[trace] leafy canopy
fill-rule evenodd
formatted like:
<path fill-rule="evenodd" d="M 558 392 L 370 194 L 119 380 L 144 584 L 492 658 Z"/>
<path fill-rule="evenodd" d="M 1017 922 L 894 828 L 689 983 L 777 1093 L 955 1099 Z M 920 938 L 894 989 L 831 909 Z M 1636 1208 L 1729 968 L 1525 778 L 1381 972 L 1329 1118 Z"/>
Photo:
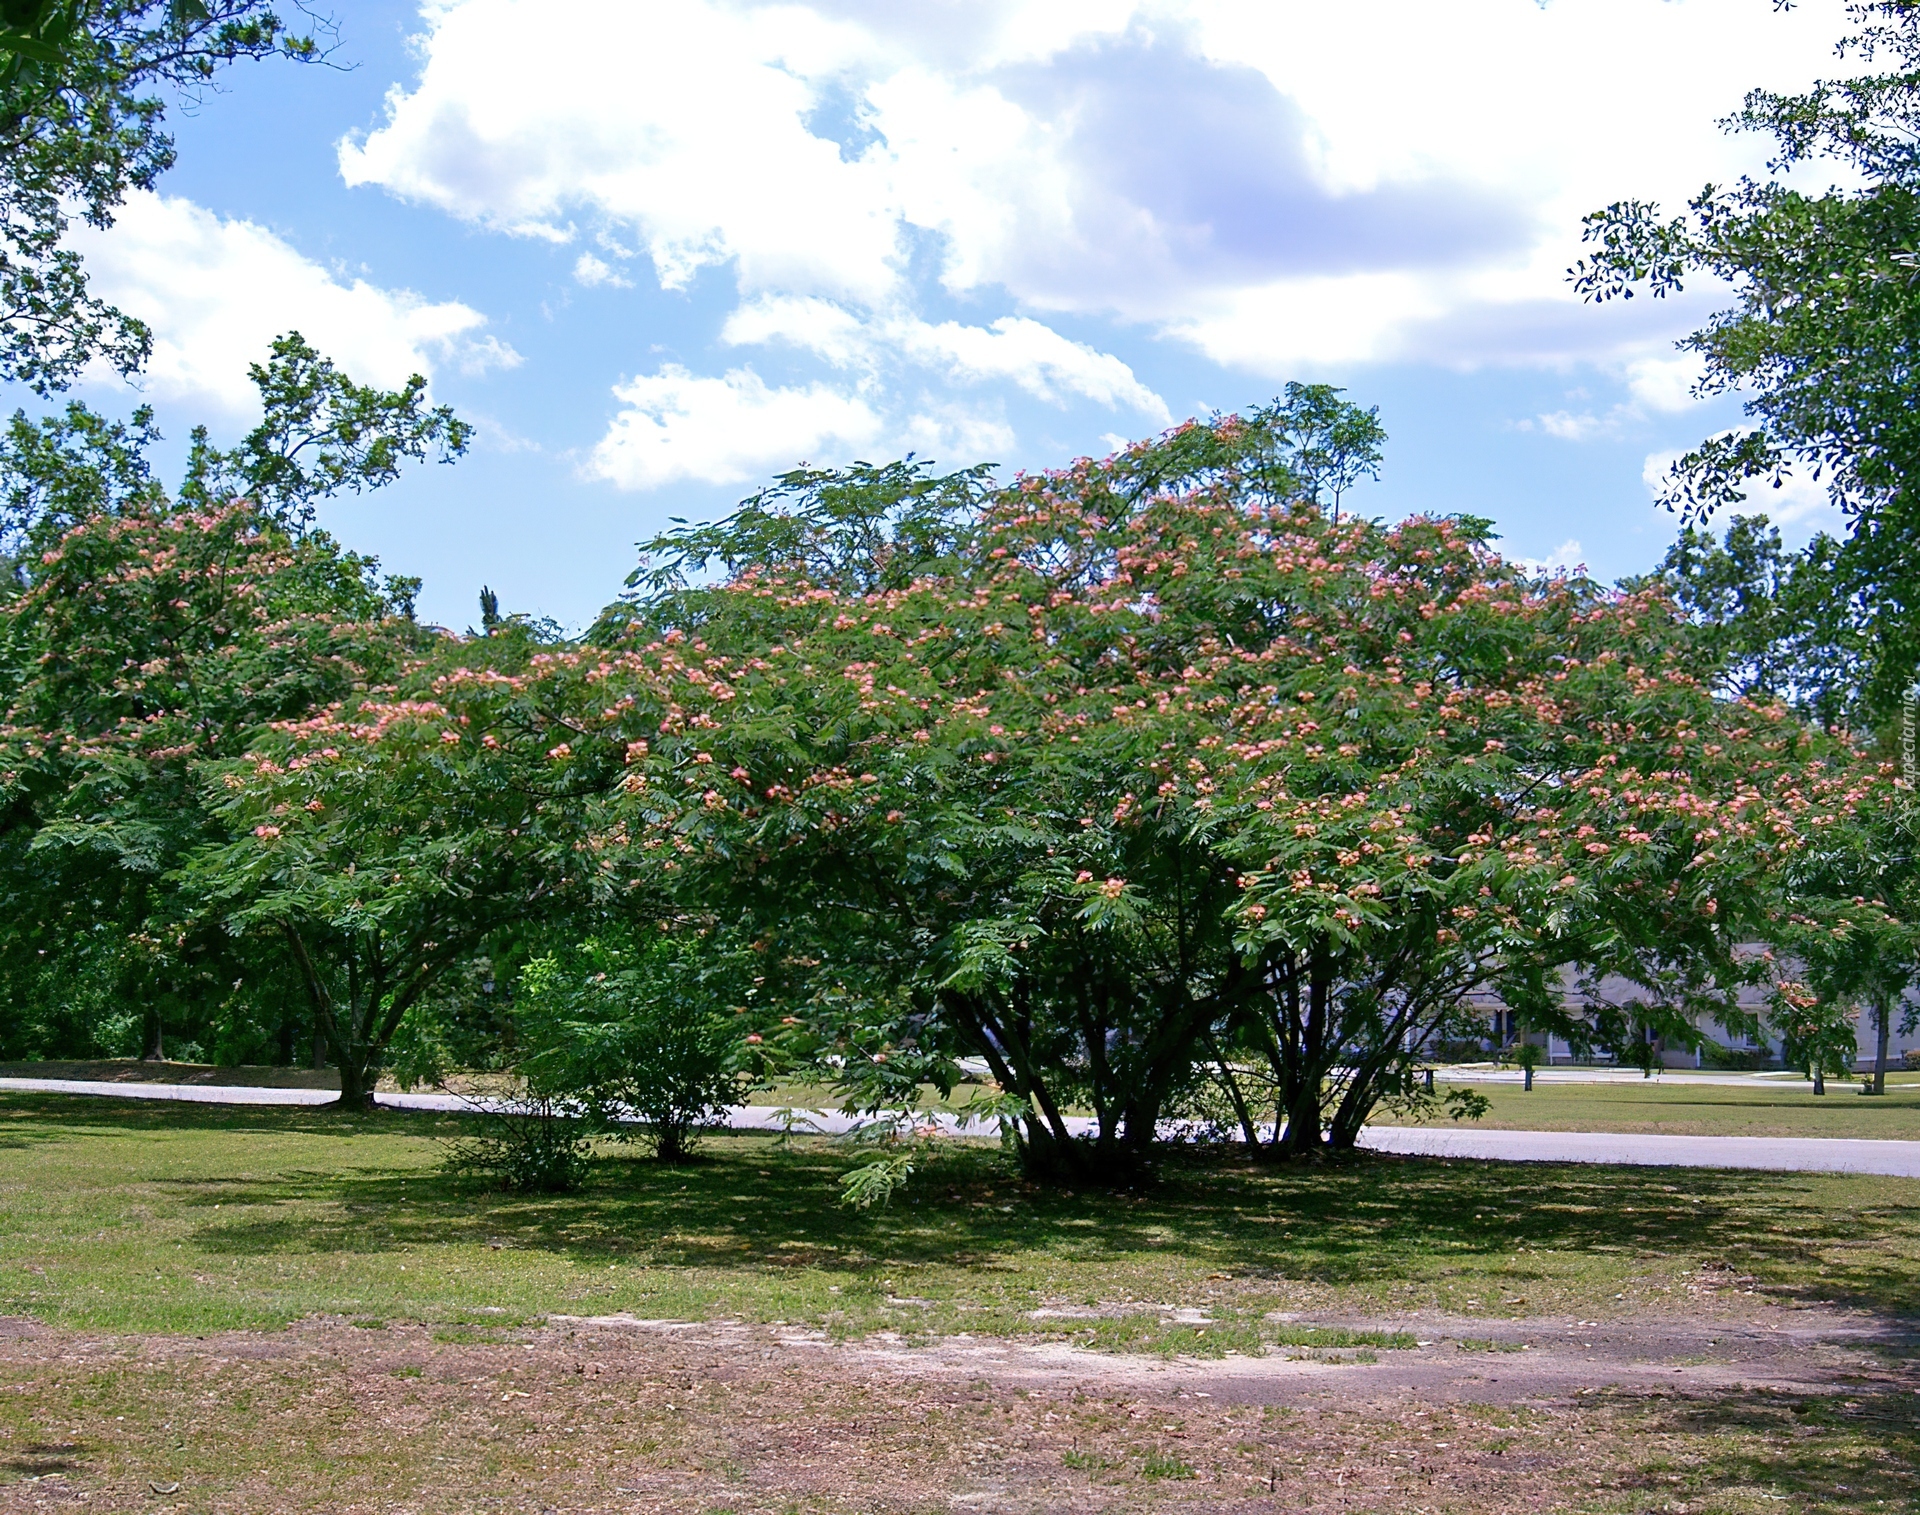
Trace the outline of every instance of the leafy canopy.
<path fill-rule="evenodd" d="M 787 1009 L 760 1032 L 771 1050 L 830 1059 L 853 1095 L 878 1106 L 920 1081 L 950 1084 L 960 1056 L 984 1057 L 1010 1098 L 1018 1142 L 1036 1172 L 1137 1166 L 1163 1120 L 1201 1100 L 1216 1067 L 1230 1085 L 1249 1135 L 1256 1108 L 1289 1151 L 1348 1144 L 1380 1101 L 1409 1093 L 1413 1049 L 1469 1018 L 1472 995 L 1496 990 L 1543 1029 L 1621 1049 L 1698 1035 L 1690 1016 L 1753 1024 L 1736 995 L 1760 970 L 1736 950 L 1765 927 L 1775 874 L 1818 818 L 1858 802 L 1853 764 L 1769 698 L 1727 700 L 1702 676 L 1692 631 L 1660 584 L 1609 592 L 1583 579 L 1531 577 L 1487 547 L 1485 523 L 1414 519 L 1389 528 L 1299 499 L 1277 468 L 1273 426 L 1233 416 L 1183 427 L 1101 461 L 995 487 L 907 465 L 806 476 L 794 521 L 760 497 L 732 525 L 698 528 L 701 559 L 731 570 L 722 583 L 667 572 L 604 617 L 604 644 L 542 652 L 515 669 L 444 677 L 320 735 L 339 757 L 301 769 L 300 787 L 327 777 L 469 761 L 519 776 L 506 786 L 524 799 L 549 796 L 580 830 L 561 871 L 607 907 L 752 955 L 755 1002 Z M 307 805 L 290 775 L 232 770 L 262 851 L 296 856 L 362 808 Z M 320 861 L 346 893 L 386 887 L 342 854 Z M 928 529 L 912 513 L 927 499 L 973 499 Z M 1084 1142 L 1064 1114 L 1091 1109 L 1096 1133 Z"/>
<path fill-rule="evenodd" d="M 1667 502 L 1693 520 L 1743 500 L 1754 480 L 1778 485 L 1795 466 L 1810 469 L 1852 521 L 1849 537 L 1826 554 L 1834 596 L 1867 605 L 1873 660 L 1867 694 L 1876 710 L 1889 709 L 1920 661 L 1920 422 L 1910 399 L 1920 332 L 1920 151 L 1920 9 L 1909 0 L 1851 0 L 1846 9 L 1855 29 L 1837 48 L 1868 70 L 1793 94 L 1754 89 L 1725 126 L 1770 134 L 1776 143 L 1771 173 L 1833 163 L 1853 182 L 1818 193 L 1746 177 L 1731 186 L 1708 185 L 1675 217 L 1647 201 L 1624 199 L 1586 218 L 1587 255 L 1569 273 L 1579 291 L 1594 300 L 1677 293 L 1693 277 L 1720 278 L 1733 287 L 1734 301 L 1681 343 L 1703 363 L 1702 394 L 1742 393 L 1751 426 L 1707 439 L 1673 465 Z"/>
<path fill-rule="evenodd" d="M 277 56 L 308 62 L 322 55 L 313 37 L 290 32 L 273 9 L 259 0 L 0 0 L 0 381 L 23 381 L 41 393 L 64 388 L 96 357 L 127 376 L 141 368 L 152 346 L 149 329 L 92 294 L 80 256 L 63 242 L 74 218 L 104 229 L 129 191 L 150 189 L 175 160 L 174 144 L 163 128 L 167 94 L 192 96 L 210 86 L 220 69 L 238 60 Z"/>

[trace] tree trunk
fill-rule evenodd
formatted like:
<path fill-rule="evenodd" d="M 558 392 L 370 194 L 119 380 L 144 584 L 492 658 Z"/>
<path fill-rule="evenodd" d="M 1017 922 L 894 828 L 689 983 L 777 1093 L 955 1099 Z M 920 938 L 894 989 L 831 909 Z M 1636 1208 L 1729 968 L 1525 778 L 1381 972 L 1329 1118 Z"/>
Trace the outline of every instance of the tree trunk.
<path fill-rule="evenodd" d="M 158 1006 L 149 1006 L 145 1012 L 142 1061 L 165 1062 L 163 1019 Z"/>
<path fill-rule="evenodd" d="M 342 1050 L 339 1060 L 341 1091 L 337 1107 L 344 1110 L 366 1111 L 375 1108 L 374 1092 L 378 1077 L 378 1061 L 371 1053 L 372 1049 L 358 1046 Z"/>
<path fill-rule="evenodd" d="M 1824 1064 L 1816 1060 L 1812 1067 L 1811 1073 L 1813 1084 L 1813 1093 L 1817 1096 L 1825 1095 L 1824 1070 Z"/>
<path fill-rule="evenodd" d="M 1260 1144 L 1257 1128 L 1233 1071 L 1217 1041 L 1209 1035 L 1208 1042 L 1209 1050 L 1219 1069 L 1223 1083 L 1228 1093 L 1248 1147 L 1257 1152 Z"/>
<path fill-rule="evenodd" d="M 1889 1052 L 1889 1037 L 1891 1013 L 1891 1004 L 1883 997 L 1875 1006 L 1876 1026 L 1876 1048 L 1872 1087 L 1874 1095 L 1884 1095 L 1886 1074 Z"/>

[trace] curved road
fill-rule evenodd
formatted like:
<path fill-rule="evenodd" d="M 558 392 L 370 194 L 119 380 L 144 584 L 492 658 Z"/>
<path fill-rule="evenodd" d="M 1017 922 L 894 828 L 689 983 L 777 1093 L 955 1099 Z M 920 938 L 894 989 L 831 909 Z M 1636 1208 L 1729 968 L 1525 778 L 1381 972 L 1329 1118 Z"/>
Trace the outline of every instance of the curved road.
<path fill-rule="evenodd" d="M 1402 1154 L 1470 1159 L 1877 1174 L 1920 1179 L 1920 1131 L 1913 1141 L 1826 1138 L 1691 1136 L 1632 1133 L 1546 1132 L 1374 1126 L 1365 1131 L 1360 1144 L 1372 1150 Z M 0 1090 L 240 1105 L 322 1106 L 338 1097 L 329 1090 L 46 1079 L 0 1078 Z M 857 1122 L 839 1111 L 785 1111 L 751 1105 L 730 1110 L 727 1124 L 737 1130 L 779 1130 L 790 1121 L 797 1133 L 844 1134 Z M 380 1105 L 403 1110 L 458 1111 L 475 1109 L 477 1103 L 457 1095 L 382 1093 L 376 1097 Z M 968 1124 L 945 1116 L 936 1122 L 951 1135 L 965 1132 Z M 992 1134 L 992 1128 L 976 1122 L 974 1134 Z"/>

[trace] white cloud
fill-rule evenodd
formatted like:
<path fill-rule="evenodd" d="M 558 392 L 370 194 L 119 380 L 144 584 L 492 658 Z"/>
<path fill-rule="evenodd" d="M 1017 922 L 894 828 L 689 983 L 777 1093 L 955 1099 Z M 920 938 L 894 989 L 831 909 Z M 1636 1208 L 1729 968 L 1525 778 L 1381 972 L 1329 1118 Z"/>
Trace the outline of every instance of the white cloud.
<path fill-rule="evenodd" d="M 1628 389 L 1628 399 L 1611 407 L 1603 414 L 1562 409 L 1515 422 L 1513 429 L 1524 432 L 1539 431 L 1560 440 L 1575 443 L 1618 435 L 1625 423 L 1646 421 L 1650 413 L 1669 414 L 1690 409 L 1701 403 L 1692 392 L 1702 370 L 1697 358 L 1688 353 L 1674 359 L 1643 358 L 1625 364 L 1619 372 Z M 1585 390 L 1572 391 L 1569 397 L 1586 399 Z"/>
<path fill-rule="evenodd" d="M 159 396 L 190 398 L 244 414 L 258 403 L 246 367 L 266 358 L 271 339 L 293 328 L 358 381 L 396 387 L 416 372 L 431 376 L 439 362 L 468 371 L 514 366 L 521 360 L 512 348 L 483 331 L 487 317 L 461 302 L 430 302 L 411 291 L 383 289 L 360 278 L 346 279 L 301 254 L 270 231 L 248 221 L 223 219 L 187 200 L 141 193 L 130 196 L 108 232 L 82 228 L 74 234 L 98 293 L 152 325 L 156 342 L 142 387 Z"/>
<path fill-rule="evenodd" d="M 1681 412 L 1701 403 L 1692 392 L 1702 373 L 1699 359 L 1690 353 L 1671 358 L 1645 358 L 1629 363 L 1625 372 L 1629 393 L 1634 403 L 1642 409 L 1665 413 Z"/>
<path fill-rule="evenodd" d="M 576 261 L 573 272 L 576 280 L 584 286 L 595 287 L 632 288 L 632 281 L 620 274 L 610 265 L 592 253 L 582 252 Z"/>
<path fill-rule="evenodd" d="M 1570 538 L 1544 558 L 1532 558 L 1520 557 L 1509 559 L 1516 565 L 1534 573 L 1549 573 L 1557 571 L 1571 571 L 1585 568 L 1584 548 L 1578 539 Z"/>
<path fill-rule="evenodd" d="M 1164 401 L 1119 358 L 1067 338 L 1041 322 L 1023 317 L 1002 317 L 983 327 L 948 321 L 935 324 L 901 314 L 869 318 L 818 297 L 762 297 L 735 310 L 724 323 L 723 340 L 735 345 L 787 344 L 814 353 L 837 368 L 877 373 L 890 363 L 914 365 L 938 372 L 953 383 L 974 384 L 1004 381 L 1043 401 L 1061 405 L 1076 397 L 1112 408 L 1126 407 L 1164 424 L 1172 419 Z"/>
<path fill-rule="evenodd" d="M 1538 427 L 1550 436 L 1563 441 L 1576 442 L 1585 441 L 1609 429 L 1610 421 L 1585 412 L 1576 414 L 1565 410 L 1540 415 L 1537 419 Z"/>
<path fill-rule="evenodd" d="M 1063 316 L 1116 320 L 1266 379 L 1377 362 L 1609 367 L 1630 397 L 1605 415 L 1566 409 L 1520 424 L 1575 443 L 1689 404 L 1694 368 L 1670 344 L 1714 305 L 1711 288 L 1671 300 L 1582 305 L 1566 283 L 1584 213 L 1625 195 L 1672 201 L 1761 164 L 1765 143 L 1724 137 L 1713 123 L 1755 82 L 1792 86 L 1827 67 L 1844 0 L 1755 16 L 1755 0 L 1348 0 L 986 0 L 938 7 L 849 0 L 426 0 L 418 79 L 390 90 L 384 121 L 338 148 L 343 176 L 496 231 L 572 245 L 580 285 L 623 288 L 645 267 L 663 290 L 732 288 L 722 340 L 739 348 L 782 343 L 834 369 L 833 380 L 771 388 L 747 367 L 704 379 L 674 368 L 621 387 L 623 413 L 594 456 L 598 474 L 636 486 L 681 477 L 738 479 L 755 444 L 725 440 L 701 418 L 749 411 L 786 427 L 773 457 L 864 436 L 1011 437 L 1003 414 L 926 388 L 1092 403 L 1165 422 L 1166 405 L 1124 360 L 1060 332 Z M 955 301 L 982 314 L 943 320 Z"/>
<path fill-rule="evenodd" d="M 734 484 L 806 461 L 825 462 L 823 447 L 835 457 L 881 438 L 884 421 L 861 397 L 818 383 L 802 387 L 772 388 L 750 369 L 736 369 L 719 378 L 695 376 L 679 365 L 670 365 L 615 387 L 614 394 L 624 405 L 591 455 L 586 474 L 631 489 L 645 489 L 684 479 Z"/>
<path fill-rule="evenodd" d="M 372 183 L 478 223 L 517 233 L 566 238 L 575 215 L 613 221 L 637 231 L 664 288 L 684 288 L 701 269 L 736 259 L 742 287 L 819 291 L 874 298 L 897 284 L 898 224 L 888 205 L 884 165 L 844 157 L 838 144 L 807 129 L 822 85 L 874 54 L 868 34 L 798 6 L 738 7 L 695 1 L 574 0 L 562 24 L 548 0 L 470 0 L 430 8 L 423 75 L 415 89 L 392 93 L 387 125 L 339 151 L 348 184 Z"/>
<path fill-rule="evenodd" d="M 815 296 L 888 309 L 912 281 L 908 250 L 931 237 L 939 279 L 951 294 L 1003 293 L 1021 307 L 1117 315 L 1189 341 L 1214 359 L 1264 372 L 1348 361 L 1561 362 L 1582 356 L 1636 363 L 1655 355 L 1687 310 L 1650 301 L 1583 309 L 1565 285 L 1582 213 L 1626 194 L 1672 199 L 1758 163 L 1762 144 L 1724 138 L 1712 122 L 1759 79 L 1791 84 L 1826 66 L 1840 0 L 1756 18 L 1752 0 L 1456 0 L 1350 0 L 985 0 L 971 7 L 895 7 L 868 0 L 570 0 L 563 26 L 546 0 L 449 0 L 429 6 L 419 82 L 391 93 L 386 123 L 340 150 L 345 176 L 507 231 L 572 238 L 578 220 L 635 234 L 667 288 L 728 262 L 743 295 Z M 1635 370 L 1646 405 L 1671 409 L 1673 381 Z"/>
<path fill-rule="evenodd" d="M 985 328 L 949 321 L 933 326 L 918 322 L 900 332 L 901 344 L 910 351 L 946 365 L 954 378 L 975 382 L 997 378 L 1008 379 L 1037 398 L 1058 403 L 1064 395 L 1080 396 L 1110 407 L 1126 406 L 1166 424 L 1172 419 L 1163 399 L 1136 379 L 1130 367 L 1116 357 L 1068 339 L 1043 324 L 1024 317 L 1001 317 Z"/>
<path fill-rule="evenodd" d="M 721 339 L 732 345 L 788 344 L 812 352 L 839 369 L 872 367 L 876 360 L 876 334 L 872 325 L 855 312 L 828 300 L 807 296 L 766 296 L 743 305 L 726 318 Z"/>

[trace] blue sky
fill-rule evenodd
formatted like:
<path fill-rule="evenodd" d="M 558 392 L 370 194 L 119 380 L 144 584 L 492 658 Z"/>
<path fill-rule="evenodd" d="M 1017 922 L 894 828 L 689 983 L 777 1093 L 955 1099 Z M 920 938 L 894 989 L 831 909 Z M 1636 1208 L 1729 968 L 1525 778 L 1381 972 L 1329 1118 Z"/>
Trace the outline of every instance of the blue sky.
<path fill-rule="evenodd" d="M 1291 378 L 1332 381 L 1381 411 L 1390 436 L 1384 479 L 1352 497 L 1369 514 L 1464 510 L 1493 517 L 1511 554 L 1622 575 L 1654 562 L 1674 531 L 1647 485 L 1669 455 L 1738 418 L 1735 401 L 1696 402 L 1672 342 L 1713 306 L 1711 289 L 1675 302 L 1583 307 L 1564 284 L 1583 212 L 1629 194 L 1677 202 L 1705 182 L 1760 168 L 1765 144 L 1724 138 L 1712 125 L 1754 83 L 1793 87 L 1832 67 L 1837 0 L 1776 13 L 1768 0 L 1081 0 L 808 0 L 457 0 L 425 6 L 360 0 L 342 7 L 338 68 L 248 67 L 175 124 L 181 165 L 105 234 L 81 240 L 103 290 L 154 325 L 160 342 L 142 390 L 174 438 L 198 420 L 233 436 L 250 424 L 245 365 L 292 326 L 358 377 L 394 384 L 416 369 L 481 432 L 467 460 L 322 514 L 344 539 L 426 579 L 425 617 L 468 625 L 483 581 L 512 609 L 580 625 L 617 592 L 638 541 L 676 516 L 717 515 L 780 467 L 919 452 L 949 464 L 1054 465 L 1196 413 L 1260 402 Z M 1829 519 L 1814 488 L 1762 501 L 1801 535 Z M 82 387 L 90 404 L 124 410 L 136 397 L 106 379 Z"/>

